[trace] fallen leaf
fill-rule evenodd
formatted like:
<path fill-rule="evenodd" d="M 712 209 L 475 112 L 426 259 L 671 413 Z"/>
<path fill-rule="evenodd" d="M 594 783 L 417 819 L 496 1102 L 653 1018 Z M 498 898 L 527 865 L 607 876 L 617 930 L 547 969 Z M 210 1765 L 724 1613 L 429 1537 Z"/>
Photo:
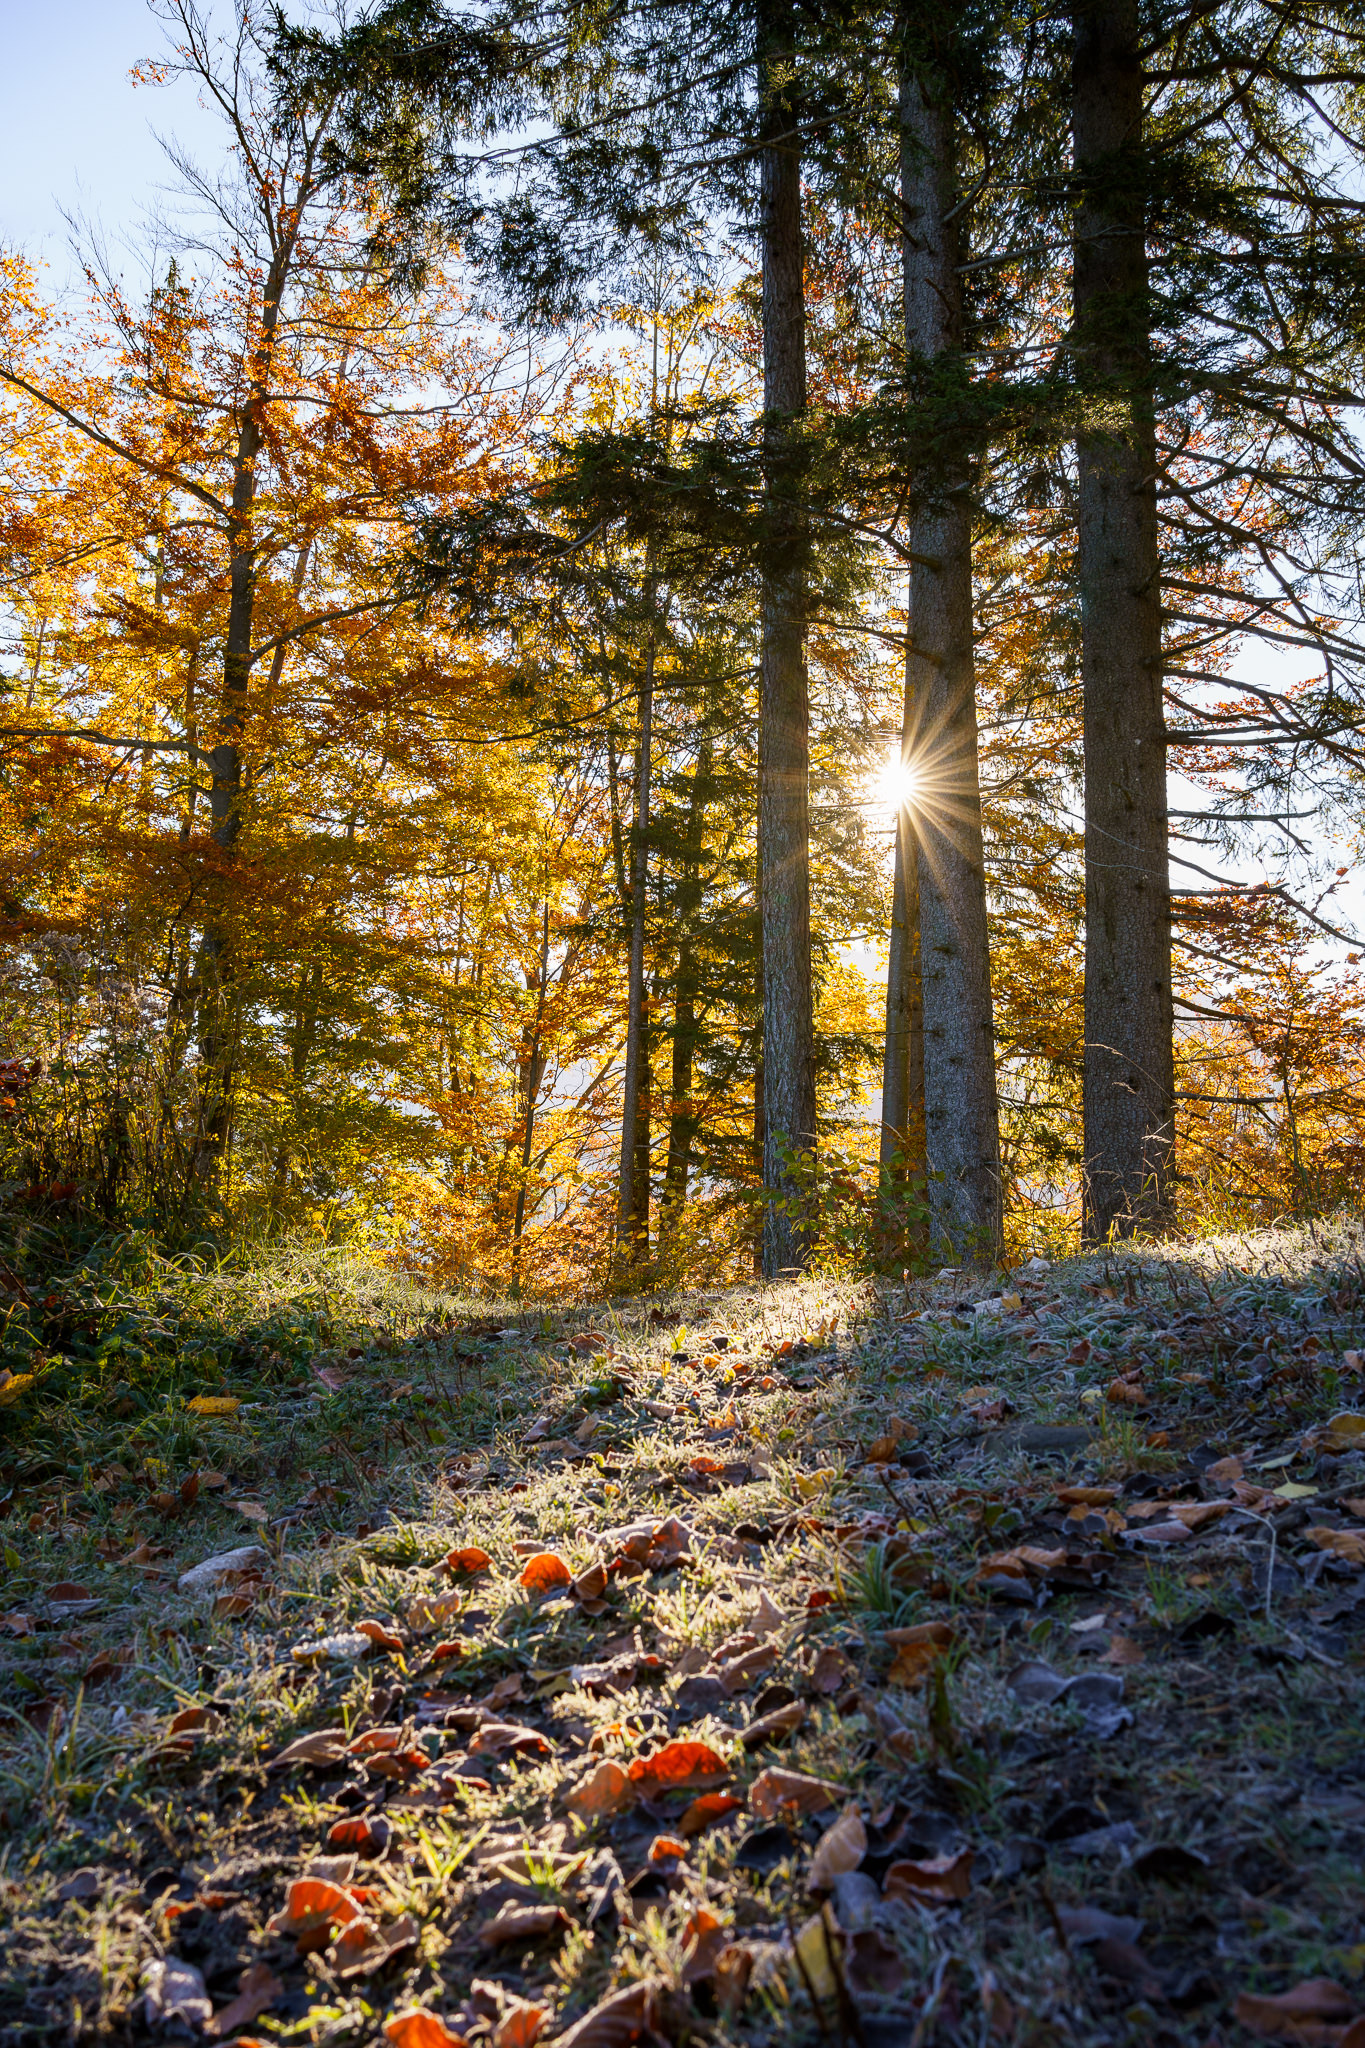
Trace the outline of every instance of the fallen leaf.
<path fill-rule="evenodd" d="M 1244 1468 L 1241 1458 L 1233 1454 L 1217 1460 L 1204 1471 L 1204 1478 L 1216 1485 L 1230 1487 L 1237 1481 L 1244 1477 Z"/>
<path fill-rule="evenodd" d="M 747 1619 L 747 1626 L 751 1633 L 760 1638 L 778 1631 L 786 1626 L 787 1616 L 764 1587 L 759 1593 L 757 1605 Z"/>
<path fill-rule="evenodd" d="M 182 2019 L 195 2028 L 203 2025 L 212 2018 L 212 2005 L 201 1972 L 191 1964 L 174 1957 L 153 1960 L 146 1968 L 142 1981 L 145 2014 L 149 2024 L 160 2025 L 169 2020 Z"/>
<path fill-rule="evenodd" d="M 1131 1638 L 1115 1633 L 1100 1661 L 1119 1668 L 1135 1666 L 1145 1661 L 1145 1653 L 1141 1645 Z"/>
<path fill-rule="evenodd" d="M 628 1779 L 638 1793 L 650 1796 L 669 1791 L 714 1789 L 731 1774 L 719 1754 L 707 1744 L 693 1741 L 670 1742 L 648 1756 L 634 1760 L 628 1768 Z"/>
<path fill-rule="evenodd" d="M 1114 1503 L 1118 1497 L 1118 1489 L 1104 1486 L 1067 1485 L 1055 1487 L 1057 1501 L 1067 1505 L 1106 1507 Z"/>
<path fill-rule="evenodd" d="M 269 1554 L 262 1546 L 252 1544 L 215 1554 L 184 1572 L 176 1582 L 180 1593 L 197 1594 L 211 1592 L 248 1574 L 257 1573 L 269 1563 Z M 135 1555 L 127 1561 L 142 1561 Z"/>
<path fill-rule="evenodd" d="M 514 1672 L 497 1681 L 479 1700 L 478 1704 L 485 1709 L 491 1710 L 521 1698 L 524 1689 L 522 1672 Z"/>
<path fill-rule="evenodd" d="M 347 1816 L 332 1825 L 326 1836 L 327 1846 L 340 1850 L 352 1850 L 362 1858 L 371 1859 L 382 1855 L 392 1838 L 392 1825 L 382 1816 L 361 1815 Z"/>
<path fill-rule="evenodd" d="M 1345 1450 L 1359 1446 L 1365 1438 L 1365 1414 L 1346 1411 L 1334 1415 L 1316 1434 L 1315 1441 L 1324 1448 Z"/>
<path fill-rule="evenodd" d="M 316 1731 L 297 1739 L 271 1759 L 268 1768 L 272 1770 L 304 1765 L 329 1765 L 340 1761 L 347 1753 L 348 1739 L 345 1730 L 337 1728 Z"/>
<path fill-rule="evenodd" d="M 0 1629 L 17 1638 L 28 1636 L 34 1633 L 34 1620 L 33 1615 L 15 1610 L 0 1613 Z"/>
<path fill-rule="evenodd" d="M 689 1985 L 713 1979 L 719 1957 L 731 1944 L 731 1937 L 716 1915 L 702 1906 L 692 1914 L 684 1929 L 684 1948 L 681 1973 L 683 1983 Z"/>
<path fill-rule="evenodd" d="M 890 1865 L 883 1879 L 883 1892 L 886 1897 L 900 1896 L 908 1899 L 953 1902 L 964 1899 L 969 1893 L 974 1852 L 969 1848 L 955 1854 L 922 1860 L 903 1860 Z"/>
<path fill-rule="evenodd" d="M 856 1994 L 890 1996 L 901 1988 L 907 1976 L 906 1964 L 899 1951 L 876 1928 L 867 1928 L 851 1936 L 846 1942 L 844 1968 L 847 1985 Z"/>
<path fill-rule="evenodd" d="M 276 2003 L 284 1994 L 285 1986 L 266 1963 L 258 1962 L 240 1974 L 238 1995 L 204 2024 L 203 2032 L 208 2039 L 218 2040 L 248 2024 Z"/>
<path fill-rule="evenodd" d="M 547 1756 L 553 1753 L 553 1746 L 545 1735 L 524 1725 L 513 1722 L 486 1721 L 474 1732 L 469 1745 L 470 1753 L 482 1755 L 523 1754 Z"/>
<path fill-rule="evenodd" d="M 422 1929 L 413 1917 L 406 1915 L 384 1929 L 376 1930 L 369 1922 L 358 1920 L 347 1927 L 333 1949 L 333 1959 L 339 1976 L 345 1979 L 371 1975 L 383 1968 L 397 1955 L 417 1945 Z"/>
<path fill-rule="evenodd" d="M 813 1891 L 825 1891 L 831 1888 L 836 1877 L 858 1868 L 867 1851 L 867 1832 L 861 1816 L 856 1807 L 851 1808 L 826 1831 L 816 1846 L 807 1876 L 808 1888 Z"/>
<path fill-rule="evenodd" d="M 1350 1994 L 1332 1980 L 1316 1978 L 1301 1982 L 1285 1993 L 1269 1995 L 1240 1992 L 1233 2007 L 1236 2019 L 1251 2031 L 1266 2037 L 1305 2042 L 1332 2038 L 1316 2022 L 1344 2022 L 1352 2017 L 1355 2003 Z"/>
<path fill-rule="evenodd" d="M 302 1942 L 334 1925 L 344 1926 L 362 1915 L 362 1908 L 355 1898 L 340 1886 L 325 1879 L 304 1877 L 290 1883 L 284 1908 L 267 1922 L 267 1932 L 295 1936 Z"/>
<path fill-rule="evenodd" d="M 484 1922 L 478 1931 L 478 1939 L 484 1947 L 495 1947 L 515 1942 L 540 1940 L 572 1924 L 563 1909 L 554 1905 L 525 1906 L 509 1902 L 502 1906 L 493 1918 Z"/>
<path fill-rule="evenodd" d="M 778 1658 L 778 1649 L 772 1643 L 764 1643 L 719 1665 L 716 1674 L 728 1693 L 732 1695 L 748 1688 L 756 1679 L 765 1675 L 772 1669 Z"/>
<path fill-rule="evenodd" d="M 365 1637 L 375 1648 L 389 1652 L 401 1652 L 405 1646 L 403 1638 L 376 1620 L 366 1619 L 355 1623 L 355 1632 Z"/>
<path fill-rule="evenodd" d="M 96 1869 L 88 1866 L 77 1870 L 57 1888 L 56 1897 L 63 1901 L 78 1901 L 95 1897 L 101 1889 L 101 1873 Z"/>
<path fill-rule="evenodd" d="M 422 1596 L 415 1599 L 408 1606 L 406 1617 L 409 1626 L 416 1630 L 427 1631 L 441 1628 L 459 1613 L 463 1604 L 463 1598 L 458 1592 L 436 1597 Z"/>
<path fill-rule="evenodd" d="M 493 2033 L 493 2048 L 533 2048 L 550 2017 L 550 2006 L 515 1997 L 495 2025 Z M 417 2044 L 417 2048 L 426 2048 L 426 2044 Z"/>
<path fill-rule="evenodd" d="M 686 1838 L 691 1838 L 710 1826 L 743 1808 L 743 1799 L 727 1792 L 702 1793 L 687 1807 L 677 1824 L 681 1835 Z"/>
<path fill-rule="evenodd" d="M 17 1401 L 20 1396 L 35 1384 L 37 1376 L 33 1373 L 15 1374 L 8 1370 L 0 1372 L 0 1406 L 8 1406 Z"/>
<path fill-rule="evenodd" d="M 1318 1548 L 1337 1556 L 1349 1563 L 1357 1565 L 1365 1565 L 1365 1534 L 1349 1530 L 1339 1530 L 1322 1526 L 1315 1526 L 1307 1529 L 1304 1533 Z"/>
<path fill-rule="evenodd" d="M 836 1647 L 827 1645 L 820 1650 L 810 1671 L 809 1682 L 813 1691 L 821 1695 L 832 1696 L 844 1686 L 851 1672 L 849 1661 L 844 1653 Z"/>
<path fill-rule="evenodd" d="M 847 1787 L 806 1774 L 771 1766 L 759 1775 L 750 1789 L 749 1800 L 751 1809 L 759 1818 L 770 1819 L 781 1813 L 814 1813 L 836 1805 L 847 1796 Z"/>
<path fill-rule="evenodd" d="M 328 1663 L 355 1663 L 372 1654 L 375 1647 L 369 1636 L 357 1630 L 340 1632 L 292 1646 L 290 1654 L 294 1662 L 303 1665 L 319 1666 Z"/>
<path fill-rule="evenodd" d="M 624 1987 L 603 2000 L 566 2031 L 555 2038 L 554 2048 L 630 2048 L 646 2032 L 653 2032 L 652 2024 L 662 1986 L 660 1979 L 648 1979 Z"/>
<path fill-rule="evenodd" d="M 492 1561 L 489 1553 L 475 1545 L 453 1548 L 447 1555 L 444 1561 L 446 1569 L 454 1574 L 477 1575 L 491 1568 Z"/>
<path fill-rule="evenodd" d="M 636 1794 L 625 1769 L 618 1763 L 608 1760 L 601 1763 L 566 1796 L 564 1803 L 569 1810 L 585 1820 L 613 1815 L 632 1803 Z"/>
<path fill-rule="evenodd" d="M 519 1577 L 518 1584 L 532 1594 L 543 1595 L 571 1583 L 573 1575 L 563 1558 L 553 1551 L 542 1551 L 530 1558 Z"/>
<path fill-rule="evenodd" d="M 234 1415 L 242 1405 L 239 1397 L 200 1395 L 192 1398 L 186 1404 L 187 1410 L 191 1413 L 204 1417 L 226 1417 Z"/>
<path fill-rule="evenodd" d="M 647 1861 L 652 1864 L 681 1861 L 687 1859 L 688 1851 L 686 1842 L 673 1836 L 659 1835 L 654 1838 L 647 1855 Z"/>
<path fill-rule="evenodd" d="M 383 2034 L 397 2048 L 465 2048 L 465 2036 L 453 2032 L 437 2014 L 414 2007 L 393 2016 L 384 2022 Z"/>
<path fill-rule="evenodd" d="M 791 1734 L 805 1721 L 807 1709 L 802 1701 L 794 1700 L 787 1704 L 776 1708 L 752 1723 L 741 1732 L 741 1740 L 746 1750 L 752 1750 Z"/>

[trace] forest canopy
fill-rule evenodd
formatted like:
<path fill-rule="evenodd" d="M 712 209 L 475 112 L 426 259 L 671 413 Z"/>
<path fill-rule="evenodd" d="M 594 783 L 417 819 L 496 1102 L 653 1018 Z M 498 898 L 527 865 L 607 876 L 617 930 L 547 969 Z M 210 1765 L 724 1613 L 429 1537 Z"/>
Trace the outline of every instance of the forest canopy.
<path fill-rule="evenodd" d="M 356 13 L 158 1 L 142 88 L 191 79 L 221 138 L 214 163 L 170 150 L 178 201 L 126 262 L 85 238 L 80 288 L 59 293 L 17 248 L 0 268 L 0 562 L 7 618 L 0 701 L 0 1180 L 27 1216 L 149 1227 L 169 1241 L 304 1231 L 360 1240 L 429 1281 L 545 1296 L 831 1270 L 890 1270 L 1330 1213 L 1357 1196 L 1365 1157 L 1364 991 L 1347 884 L 1361 832 L 1365 474 L 1357 421 L 1365 327 L 1365 33 L 1357 9 L 1315 1 L 940 8 L 794 0 L 576 0 L 383 0 Z"/>

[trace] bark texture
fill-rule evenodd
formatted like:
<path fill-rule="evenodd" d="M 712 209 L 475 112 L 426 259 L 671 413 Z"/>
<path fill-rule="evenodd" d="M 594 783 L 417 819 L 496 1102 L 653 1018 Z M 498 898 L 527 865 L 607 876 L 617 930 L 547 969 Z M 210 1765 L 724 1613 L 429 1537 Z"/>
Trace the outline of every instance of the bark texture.
<path fill-rule="evenodd" d="M 882 1193 L 879 1254 L 885 1263 L 913 1246 L 902 1244 L 896 1190 L 924 1173 L 924 1058 L 917 857 L 914 823 L 908 803 L 897 805 L 892 914 L 889 940 L 879 1162 Z M 902 763 L 906 758 L 906 745 L 913 741 L 912 707 L 907 705 L 903 730 Z"/>
<path fill-rule="evenodd" d="M 806 1153 L 816 1144 L 808 821 L 809 723 L 805 635 L 805 564 L 808 533 L 799 502 L 798 452 L 792 428 L 807 402 L 800 146 L 793 75 L 794 10 L 779 0 L 760 9 L 758 57 L 762 112 L 761 215 L 766 487 L 769 521 L 761 590 L 759 825 L 763 998 L 764 1185 L 780 1192 L 789 1182 L 782 1147 Z M 810 1248 L 805 1230 L 774 1201 L 764 1212 L 762 1263 L 768 1277 L 806 1265 Z"/>
<path fill-rule="evenodd" d="M 641 1175 L 638 1157 L 641 1124 L 648 1147 L 648 1070 L 646 1044 L 645 953 L 652 753 L 652 723 L 655 647 L 652 633 L 640 685 L 635 815 L 630 870 L 631 936 L 628 977 L 628 1011 L 618 1197 L 618 1245 L 627 1263 L 648 1246 L 648 1171 Z"/>
<path fill-rule="evenodd" d="M 924 1120 L 932 1243 L 959 1256 L 993 1256 L 999 1244 L 1001 1217 L 998 1120 L 979 779 L 973 642 L 972 521 L 966 465 L 949 465 L 921 482 L 911 523 L 910 626 L 906 670 L 906 754 L 915 774 L 920 977 L 923 1009 Z M 947 84 L 929 68 L 907 64 L 901 83 L 904 325 L 908 361 L 925 365 L 960 352 L 964 340 L 953 109 Z"/>
<path fill-rule="evenodd" d="M 1080 191 L 1074 250 L 1074 343 L 1080 376 L 1102 402 L 1104 424 L 1078 439 L 1078 529 L 1084 707 L 1085 897 L 1084 1232 L 1091 1242 L 1170 1222 L 1174 1100 L 1169 871 L 1154 413 L 1151 405 L 1142 171 L 1143 90 L 1136 0 L 1101 0 L 1076 12 L 1073 81 L 1074 160 Z"/>

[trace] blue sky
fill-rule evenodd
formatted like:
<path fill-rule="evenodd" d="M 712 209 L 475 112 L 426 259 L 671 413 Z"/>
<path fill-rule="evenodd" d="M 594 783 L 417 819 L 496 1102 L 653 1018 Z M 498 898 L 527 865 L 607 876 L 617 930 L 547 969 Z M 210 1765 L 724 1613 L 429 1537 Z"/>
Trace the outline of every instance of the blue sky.
<path fill-rule="evenodd" d="M 63 283 L 73 272 L 62 209 L 98 220 L 111 244 L 124 232 L 135 232 L 143 210 L 169 175 L 151 129 L 170 130 L 208 157 L 215 152 L 215 123 L 198 107 L 193 89 L 181 80 L 164 89 L 134 88 L 127 75 L 139 57 L 164 51 L 164 32 L 143 0 L 42 0 L 40 5 L 10 0 L 4 11 L 5 64 L 0 82 L 0 240 L 50 264 L 50 283 Z"/>

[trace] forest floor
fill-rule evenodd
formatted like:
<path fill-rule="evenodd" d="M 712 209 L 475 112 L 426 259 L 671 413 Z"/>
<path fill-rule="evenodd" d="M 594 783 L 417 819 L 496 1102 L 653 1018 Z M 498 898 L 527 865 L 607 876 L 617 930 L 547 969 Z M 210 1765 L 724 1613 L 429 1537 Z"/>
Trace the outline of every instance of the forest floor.
<path fill-rule="evenodd" d="M 565 1310 L 461 1305 L 340 1257 L 299 1253 L 246 1273 L 168 1265 L 133 1240 L 60 1270 L 5 1269 L 6 1299 L 38 1346 L 0 1399 L 0 2044 L 106 2039 L 508 2048 L 629 2048 L 630 2043 L 1206 2043 L 1365 2042 L 1365 1353 L 1365 1231 L 1351 1226 L 1214 1241 L 902 1288 L 814 1282 Z"/>

